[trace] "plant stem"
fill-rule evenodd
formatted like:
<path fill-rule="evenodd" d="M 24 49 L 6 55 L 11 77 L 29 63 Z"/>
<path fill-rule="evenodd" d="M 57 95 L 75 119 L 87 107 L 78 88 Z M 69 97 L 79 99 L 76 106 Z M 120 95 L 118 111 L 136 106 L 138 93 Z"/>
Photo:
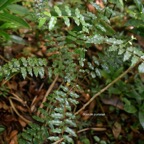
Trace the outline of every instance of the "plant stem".
<path fill-rule="evenodd" d="M 57 75 L 52 83 L 48 89 L 45 95 L 44 96 L 43 100 L 39 108 L 43 108 L 43 105 L 46 100 L 47 96 L 49 95 L 53 88 L 59 76 Z M 38 111 L 37 114 L 38 117 L 40 115 L 40 111 Z"/>
<path fill-rule="evenodd" d="M 84 104 L 82 108 L 78 110 L 75 114 L 76 116 L 78 114 L 88 106 L 93 100 L 104 92 L 109 88 L 123 77 L 134 68 L 140 64 L 140 63 L 144 60 L 140 59 L 139 60 L 137 63 L 130 67 L 119 76 L 115 79 L 109 84 L 105 87 L 102 89 L 97 93 L 85 104 Z"/>

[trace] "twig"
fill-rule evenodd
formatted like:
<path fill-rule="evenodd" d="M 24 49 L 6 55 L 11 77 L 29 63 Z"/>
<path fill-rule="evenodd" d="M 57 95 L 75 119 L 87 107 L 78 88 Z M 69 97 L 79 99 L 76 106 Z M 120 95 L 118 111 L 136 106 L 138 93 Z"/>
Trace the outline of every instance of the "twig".
<path fill-rule="evenodd" d="M 64 139 L 65 138 L 61 138 L 61 139 L 53 143 L 53 144 L 57 144 L 63 141 Z"/>
<path fill-rule="evenodd" d="M 80 130 L 76 133 L 79 133 L 90 130 L 99 131 L 105 131 L 107 129 L 105 128 L 86 128 L 81 130 Z"/>
<path fill-rule="evenodd" d="M 0 57 L 3 61 L 8 62 L 8 60 L 4 58 L 4 57 L 0 55 Z"/>
<path fill-rule="evenodd" d="M 43 108 L 44 105 L 43 105 L 46 100 L 46 98 L 49 94 L 53 88 L 58 78 L 58 74 L 48 89 L 45 95 L 44 96 L 43 100 L 39 108 Z M 38 117 L 40 115 L 40 111 L 38 111 L 37 114 Z"/>
<path fill-rule="evenodd" d="M 18 101 L 24 105 L 25 105 L 25 103 L 19 96 L 12 92 L 11 93 L 14 97 L 12 98 Z"/>
<path fill-rule="evenodd" d="M 10 97 L 9 100 L 11 106 L 15 112 L 21 119 L 27 123 L 28 123 L 32 122 L 26 119 L 20 114 L 19 113 L 16 109 Z"/>
<path fill-rule="evenodd" d="M 141 58 L 136 64 L 130 67 L 119 76 L 115 79 L 109 84 L 105 87 L 102 89 L 97 93 L 85 104 L 84 104 L 82 108 L 78 110 L 75 114 L 76 116 L 78 114 L 88 106 L 93 100 L 104 92 L 119 80 L 123 77 L 129 72 L 143 61 Z"/>

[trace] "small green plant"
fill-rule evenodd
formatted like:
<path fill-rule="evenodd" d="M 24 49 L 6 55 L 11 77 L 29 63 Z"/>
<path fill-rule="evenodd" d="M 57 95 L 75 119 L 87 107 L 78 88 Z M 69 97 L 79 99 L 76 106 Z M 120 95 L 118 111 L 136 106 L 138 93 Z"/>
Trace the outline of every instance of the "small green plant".
<path fill-rule="evenodd" d="M 57 81 L 58 77 L 59 79 L 58 85 L 56 90 L 52 90 L 46 94 L 45 100 L 37 110 L 33 117 L 35 123 L 30 123 L 19 135 L 19 144 L 35 144 L 52 143 L 56 144 L 61 143 L 63 144 L 70 143 L 74 144 L 76 139 L 79 139 L 84 143 L 96 142 L 100 144 L 106 144 L 107 142 L 96 136 L 94 136 L 90 139 L 86 136 L 78 138 L 78 129 L 88 126 L 80 119 L 78 114 L 84 111 L 87 106 L 98 97 L 115 96 L 119 97 L 124 106 L 122 110 L 135 116 L 139 119 L 141 125 L 144 129 L 144 117 L 143 113 L 144 105 L 144 92 L 142 88 L 143 83 L 139 75 L 144 73 L 144 54 L 142 49 L 136 45 L 134 33 L 139 33 L 140 29 L 138 28 L 143 28 L 143 9 L 142 2 L 135 0 L 132 2 L 136 4 L 134 13 L 131 9 L 127 9 L 122 0 L 112 1 L 103 1 L 107 6 L 103 8 L 96 3 L 89 3 L 96 9 L 96 13 L 87 11 L 87 2 L 78 1 L 78 7 L 76 2 L 66 3 L 68 2 L 62 2 L 62 4 L 53 4 L 49 5 L 47 1 L 43 1 L 39 3 L 34 3 L 34 11 L 37 29 L 39 31 L 39 35 L 42 35 L 45 42 L 46 50 L 45 52 L 46 58 L 41 58 L 33 57 L 14 59 L 0 67 L 0 80 L 10 80 L 10 78 L 18 74 L 22 75 L 24 79 L 28 76 L 35 77 L 40 76 L 42 79 L 44 76 L 48 79 L 48 83 Z M 9 0 L 0 3 L 0 20 L 5 17 L 8 24 L 15 23 L 28 28 L 28 24 L 22 19 L 6 12 L 16 5 L 8 5 L 15 1 Z M 123 29 L 123 31 L 117 30 L 114 21 L 118 16 L 118 19 L 124 18 L 125 14 L 125 11 L 129 19 L 123 28 L 120 24 L 118 27 Z M 123 32 L 127 26 L 134 26 L 131 36 L 124 35 Z M 81 99 L 82 92 L 87 94 L 92 95 L 88 101 L 84 102 Z M 1 87 L 0 90 L 6 92 L 2 95 L 7 97 L 7 90 Z M 138 18 L 139 26 L 135 24 Z M 54 81 L 52 79 L 56 77 Z"/>
<path fill-rule="evenodd" d="M 46 107 L 46 109 L 40 108 L 42 109 L 39 109 L 41 116 L 41 117 L 34 116 L 34 119 L 38 121 L 42 125 L 34 124 L 30 124 L 28 129 L 24 131 L 21 135 L 20 140 L 19 138 L 19 143 L 21 143 L 21 144 L 29 142 L 30 143 L 43 143 L 44 141 L 52 143 L 53 142 L 58 142 L 65 141 L 62 143 L 74 143 L 72 137 L 77 137 L 76 132 L 75 134 L 74 128 L 77 127 L 76 121 L 76 117 L 73 114 L 72 110 L 72 106 L 76 106 L 78 103 L 78 101 L 76 99 L 80 96 L 67 88 L 69 87 L 64 86 L 60 86 L 60 90 L 57 90 L 52 93 L 48 98 L 47 102 L 44 103 L 44 107 Z M 55 109 L 54 107 L 53 109 L 53 105 L 56 105 Z"/>
<path fill-rule="evenodd" d="M 18 5 L 16 0 L 4 0 L 0 1 L 0 40 L 3 42 L 5 42 L 11 39 L 12 41 L 14 38 L 13 39 L 13 35 L 7 33 L 8 30 L 11 29 L 15 30 L 21 27 L 30 28 L 29 24 L 21 17 L 23 17 L 29 14 L 29 13 L 28 9 L 25 8 L 19 5 Z"/>

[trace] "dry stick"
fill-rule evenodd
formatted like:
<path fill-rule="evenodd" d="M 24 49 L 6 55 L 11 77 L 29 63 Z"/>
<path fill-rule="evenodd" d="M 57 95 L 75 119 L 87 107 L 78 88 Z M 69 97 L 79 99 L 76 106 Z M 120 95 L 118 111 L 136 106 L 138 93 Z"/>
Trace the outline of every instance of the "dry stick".
<path fill-rule="evenodd" d="M 81 133 L 89 130 L 100 131 L 105 131 L 107 129 L 105 128 L 86 128 L 81 130 L 80 130 L 76 133 Z"/>
<path fill-rule="evenodd" d="M 97 93 L 85 104 L 84 104 L 82 108 L 78 110 L 75 114 L 76 116 L 78 114 L 88 106 L 94 99 L 100 95 L 114 84 L 123 77 L 130 71 L 135 67 L 140 64 L 143 60 L 141 58 L 136 64 L 131 67 L 128 68 L 128 69 L 115 79 L 109 84 L 105 87 L 102 89 Z"/>
<path fill-rule="evenodd" d="M 43 100 L 39 108 L 43 108 L 44 105 L 43 105 L 46 100 L 46 98 L 49 94 L 53 88 L 58 78 L 58 74 L 48 89 L 45 95 L 44 96 Z M 38 111 L 37 114 L 38 117 L 40 115 L 40 111 Z"/>
<path fill-rule="evenodd" d="M 15 112 L 21 119 L 27 123 L 28 123 L 32 122 L 30 121 L 25 118 L 20 114 L 19 113 L 16 109 L 10 97 L 9 100 L 11 106 Z"/>
<path fill-rule="evenodd" d="M 51 144 L 58 144 L 64 140 L 64 138 L 61 138 L 61 139 Z"/>

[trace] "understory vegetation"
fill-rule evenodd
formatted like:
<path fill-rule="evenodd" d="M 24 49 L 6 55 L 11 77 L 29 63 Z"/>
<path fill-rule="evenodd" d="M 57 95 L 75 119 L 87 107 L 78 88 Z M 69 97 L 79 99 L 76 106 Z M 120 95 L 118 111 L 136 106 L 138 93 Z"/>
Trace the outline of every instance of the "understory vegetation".
<path fill-rule="evenodd" d="M 50 0 L 52 1 L 44 0 L 1 0 L 0 5 L 0 99 L 0 144 L 143 144 L 144 139 L 143 135 L 144 123 L 144 13 L 143 0 L 71 0 Z"/>

